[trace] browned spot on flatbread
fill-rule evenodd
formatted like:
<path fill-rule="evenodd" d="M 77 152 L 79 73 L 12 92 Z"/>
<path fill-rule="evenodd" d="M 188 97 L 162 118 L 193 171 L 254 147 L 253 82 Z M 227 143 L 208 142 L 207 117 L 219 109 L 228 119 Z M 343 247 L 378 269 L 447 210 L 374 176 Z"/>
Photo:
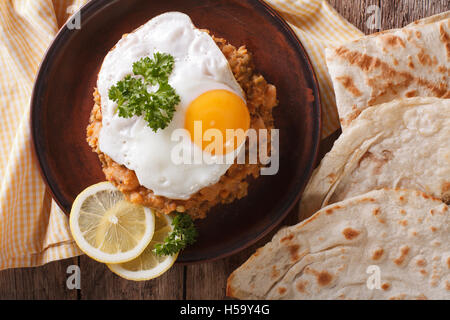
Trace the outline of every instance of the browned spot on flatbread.
<path fill-rule="evenodd" d="M 401 209 L 400 212 L 402 215 L 406 215 L 406 211 L 403 209 Z"/>
<path fill-rule="evenodd" d="M 370 163 L 374 163 L 373 168 L 373 175 L 377 175 L 381 173 L 381 168 L 393 158 L 393 155 L 391 151 L 387 150 L 383 150 L 381 154 L 381 157 L 376 155 L 369 151 L 364 154 L 359 161 L 359 166 L 361 166 L 362 162 L 367 161 Z"/>
<path fill-rule="evenodd" d="M 358 110 L 352 112 L 347 118 L 348 119 L 344 119 L 340 122 L 344 125 L 348 125 L 361 114 L 362 111 L 358 109 Z"/>
<path fill-rule="evenodd" d="M 448 89 L 448 84 L 445 82 L 440 82 L 438 85 L 434 84 L 427 80 L 420 78 L 416 78 L 416 83 L 422 87 L 426 88 L 433 93 L 436 97 L 446 99 L 450 97 L 450 93 Z"/>
<path fill-rule="evenodd" d="M 352 93 L 354 97 L 358 97 L 362 95 L 362 92 L 358 89 L 354 83 L 352 78 L 348 76 L 344 76 L 340 77 L 337 77 L 336 80 L 338 80 L 348 91 Z"/>
<path fill-rule="evenodd" d="M 407 92 L 406 91 L 405 96 L 409 98 L 418 96 L 418 94 L 417 90 L 412 90 Z"/>
<path fill-rule="evenodd" d="M 322 286 L 328 285 L 332 280 L 332 275 L 330 274 L 326 271 L 321 271 L 317 276 L 317 282 Z"/>
<path fill-rule="evenodd" d="M 415 67 L 414 62 L 413 64 L 413 60 L 411 56 L 408 56 L 408 67 L 412 69 L 416 68 Z"/>
<path fill-rule="evenodd" d="M 331 215 L 335 210 L 341 209 L 343 208 L 339 205 L 334 205 L 333 207 L 329 207 L 329 208 L 325 210 L 325 212 L 327 215 Z"/>
<path fill-rule="evenodd" d="M 426 54 L 425 50 L 423 49 L 421 49 L 419 53 L 418 52 L 417 57 L 420 63 L 425 66 L 431 66 L 433 64 L 432 59 L 430 56 L 431 55 Z"/>
<path fill-rule="evenodd" d="M 332 282 L 333 277 L 330 273 L 324 270 L 322 271 L 318 271 L 308 267 L 305 268 L 305 273 L 311 274 L 315 275 L 317 281 L 320 286 L 325 286 Z"/>
<path fill-rule="evenodd" d="M 298 251 L 300 247 L 300 245 L 296 244 L 288 247 L 288 248 L 291 258 L 292 261 L 297 261 L 299 258 Z"/>
<path fill-rule="evenodd" d="M 425 276 L 426 274 L 427 276 L 427 271 L 425 269 L 421 269 L 420 272 L 421 274 Z"/>
<path fill-rule="evenodd" d="M 286 292 L 286 288 L 282 287 L 279 287 L 278 290 L 279 294 L 281 295 L 285 293 Z"/>
<path fill-rule="evenodd" d="M 372 259 L 375 260 L 379 260 L 382 256 L 384 254 L 384 250 L 381 248 L 379 248 L 375 250 L 372 255 Z"/>
<path fill-rule="evenodd" d="M 418 191 L 416 191 L 416 194 L 423 197 L 423 198 L 428 199 L 430 198 L 430 196 L 422 192 Z"/>
<path fill-rule="evenodd" d="M 444 24 L 442 23 L 440 26 L 439 33 L 440 31 L 440 39 L 443 43 L 446 49 L 447 55 L 447 60 L 450 60 L 450 38 L 448 34 L 446 32 L 444 28 Z"/>
<path fill-rule="evenodd" d="M 308 283 L 307 281 L 299 280 L 296 285 L 297 290 L 302 293 L 305 293 L 306 291 L 306 286 Z"/>
<path fill-rule="evenodd" d="M 292 235 L 294 234 L 290 234 L 290 235 L 283 237 L 280 241 L 280 242 L 284 242 L 292 240 L 294 236 Z"/>
<path fill-rule="evenodd" d="M 450 269 L 450 257 L 448 258 L 447 259 L 447 268 Z"/>
<path fill-rule="evenodd" d="M 430 228 L 432 232 L 436 232 L 438 229 L 436 227 L 432 226 Z"/>
<path fill-rule="evenodd" d="M 399 224 L 403 226 L 407 226 L 408 224 L 407 220 L 401 220 L 400 219 Z"/>
<path fill-rule="evenodd" d="M 404 48 L 405 48 L 405 43 L 400 37 L 390 34 L 388 34 L 381 37 L 381 38 L 385 45 L 389 47 L 395 47 L 400 46 Z"/>
<path fill-rule="evenodd" d="M 373 215 L 376 216 L 379 214 L 380 214 L 381 210 L 380 212 L 380 208 L 375 208 L 373 211 Z"/>
<path fill-rule="evenodd" d="M 413 34 L 412 30 L 408 29 L 409 28 L 405 28 L 402 30 L 405 34 L 406 32 L 407 38 L 406 40 L 409 41 L 412 39 L 413 35 Z"/>
<path fill-rule="evenodd" d="M 424 294 L 420 294 L 420 295 L 416 297 L 416 300 L 428 300 L 428 299 Z"/>
<path fill-rule="evenodd" d="M 345 237 L 347 240 L 351 240 L 357 237 L 360 233 L 360 232 L 354 229 L 350 228 L 347 228 L 343 230 L 342 233 Z"/>
<path fill-rule="evenodd" d="M 417 30 L 415 33 L 416 37 L 419 39 L 420 39 L 422 35 L 420 31 Z"/>
<path fill-rule="evenodd" d="M 327 177 L 329 181 L 330 184 L 334 183 L 336 179 L 336 174 L 334 173 L 330 173 Z"/>
<path fill-rule="evenodd" d="M 271 278 L 273 279 L 277 279 L 280 274 L 280 273 L 277 269 L 275 265 L 272 268 L 271 274 Z"/>
<path fill-rule="evenodd" d="M 423 267 L 426 266 L 426 261 L 424 259 L 420 259 L 416 261 L 417 266 Z"/>
<path fill-rule="evenodd" d="M 405 300 L 406 296 L 406 294 L 398 294 L 400 295 L 390 297 L 389 300 Z"/>
<path fill-rule="evenodd" d="M 450 69 L 449 69 L 444 66 L 439 66 L 437 69 L 438 72 L 444 74 L 446 74 L 450 76 Z M 443 78 L 446 79 L 446 77 Z"/>
<path fill-rule="evenodd" d="M 446 193 L 450 191 L 450 182 L 444 182 L 442 186 L 442 193 Z"/>
<path fill-rule="evenodd" d="M 386 291 L 392 286 L 388 283 L 383 283 L 381 287 L 381 288 Z"/>
<path fill-rule="evenodd" d="M 446 290 L 449 291 L 450 291 L 450 282 L 448 281 L 446 281 Z"/>
<path fill-rule="evenodd" d="M 394 259 L 394 263 L 398 265 L 401 265 L 405 260 L 410 250 L 410 248 L 406 246 L 403 246 L 400 250 L 400 256 L 398 258 Z"/>
<path fill-rule="evenodd" d="M 365 54 L 362 54 L 356 51 L 351 51 L 345 47 L 341 47 L 336 50 L 336 54 L 340 57 L 344 58 L 346 60 L 352 65 L 359 67 L 362 71 L 367 72 L 372 71 L 372 70 L 381 66 L 383 62 L 379 59 L 370 56 Z"/>

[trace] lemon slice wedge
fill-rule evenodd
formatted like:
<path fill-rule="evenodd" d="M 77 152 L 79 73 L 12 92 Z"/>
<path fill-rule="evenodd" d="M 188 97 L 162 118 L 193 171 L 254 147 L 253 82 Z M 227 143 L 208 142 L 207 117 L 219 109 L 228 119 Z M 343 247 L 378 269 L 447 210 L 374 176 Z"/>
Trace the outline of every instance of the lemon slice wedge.
<path fill-rule="evenodd" d="M 124 196 L 115 186 L 108 182 L 102 182 L 89 187 L 80 193 L 75 200 L 72 207 L 70 217 L 70 230 L 75 241 L 81 250 L 90 257 L 100 262 L 107 263 L 120 263 L 132 260 L 140 255 L 148 245 L 153 237 L 155 226 L 155 216 L 149 208 L 133 204 L 127 201 Z"/>
<path fill-rule="evenodd" d="M 177 258 L 178 254 L 166 256 L 156 256 L 153 251 L 156 244 L 163 243 L 164 240 L 173 229 L 172 224 L 172 219 L 169 215 L 162 214 L 156 215 L 155 230 L 153 237 L 150 243 L 140 256 L 128 262 L 117 264 L 107 264 L 110 270 L 119 276 L 129 280 L 138 281 L 143 281 L 152 279 L 158 277 L 168 270 L 173 265 Z"/>

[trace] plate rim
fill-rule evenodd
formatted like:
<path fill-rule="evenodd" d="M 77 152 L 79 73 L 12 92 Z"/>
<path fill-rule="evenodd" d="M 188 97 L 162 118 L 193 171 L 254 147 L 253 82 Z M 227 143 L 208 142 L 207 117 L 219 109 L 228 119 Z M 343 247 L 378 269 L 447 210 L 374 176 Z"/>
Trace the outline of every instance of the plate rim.
<path fill-rule="evenodd" d="M 55 54 L 65 42 L 65 38 L 70 30 L 66 27 L 70 20 L 69 18 L 58 31 L 55 37 L 46 50 L 40 63 L 34 80 L 33 87 L 30 99 L 30 111 L 29 122 L 31 134 L 32 156 L 38 167 L 41 176 L 52 198 L 58 205 L 61 210 L 66 216 L 70 216 L 70 210 L 66 210 L 60 198 L 64 198 L 57 190 L 57 186 L 51 183 L 49 177 L 49 170 L 43 155 L 38 146 L 36 127 L 34 119 L 36 118 L 37 106 L 39 105 L 40 94 L 45 88 L 45 81 L 48 69 Z M 322 137 L 322 109 L 321 96 L 316 73 L 313 67 L 309 56 L 304 46 L 293 30 L 280 14 L 266 2 L 262 0 L 248 0 L 261 8 L 273 18 L 282 28 L 284 33 L 288 34 L 295 44 L 296 50 L 303 58 L 308 69 L 312 84 L 312 93 L 314 97 L 312 104 L 317 115 L 314 122 L 312 135 L 313 145 L 313 155 L 304 171 L 307 177 L 311 177 L 316 162 L 318 158 L 320 144 Z M 215 256 L 202 259 L 192 260 L 184 260 L 182 255 L 177 259 L 177 263 L 183 265 L 189 265 L 214 261 L 228 257 L 244 250 L 248 248 L 260 240 L 276 228 L 288 215 L 298 202 L 307 184 L 298 182 L 295 186 L 296 191 L 289 204 L 285 205 L 280 209 L 284 212 L 278 216 L 273 223 L 269 225 L 264 229 L 254 238 L 232 249 Z M 117 1 L 101 0 L 91 0 L 73 14 L 81 13 L 85 15 L 111 5 Z"/>

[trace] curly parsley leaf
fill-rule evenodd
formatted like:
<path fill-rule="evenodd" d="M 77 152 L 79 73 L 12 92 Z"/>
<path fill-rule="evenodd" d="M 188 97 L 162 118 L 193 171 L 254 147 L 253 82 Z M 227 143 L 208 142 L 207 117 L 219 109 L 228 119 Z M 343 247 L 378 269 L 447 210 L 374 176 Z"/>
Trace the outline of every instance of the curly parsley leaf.
<path fill-rule="evenodd" d="M 164 240 L 163 244 L 156 244 L 154 250 L 155 254 L 159 256 L 164 255 L 171 255 L 175 254 L 189 245 L 195 243 L 198 233 L 191 217 L 187 214 L 182 213 L 178 213 L 175 217 L 172 222 L 173 230 Z"/>
<path fill-rule="evenodd" d="M 146 57 L 138 61 L 133 64 L 133 73 L 136 75 L 140 75 L 144 78 L 146 82 L 150 84 L 155 85 L 162 82 L 167 82 L 169 76 L 172 72 L 174 63 L 174 58 L 170 54 L 166 54 L 158 52 L 153 54 L 153 59 Z"/>
<path fill-rule="evenodd" d="M 142 78 L 136 78 L 129 75 L 110 88 L 108 94 L 110 99 L 118 104 L 118 112 L 120 117 L 129 118 L 135 115 L 139 116 L 143 115 L 149 126 L 154 131 L 166 128 L 172 119 L 175 111 L 175 106 L 180 102 L 180 98 L 173 87 L 168 84 L 168 79 L 173 69 L 174 59 L 171 55 L 157 52 L 152 59 L 148 57 L 143 58 L 133 64 L 133 74 L 136 76 L 142 76 Z M 158 90 L 155 92 L 148 92 L 147 87 L 158 85 Z"/>

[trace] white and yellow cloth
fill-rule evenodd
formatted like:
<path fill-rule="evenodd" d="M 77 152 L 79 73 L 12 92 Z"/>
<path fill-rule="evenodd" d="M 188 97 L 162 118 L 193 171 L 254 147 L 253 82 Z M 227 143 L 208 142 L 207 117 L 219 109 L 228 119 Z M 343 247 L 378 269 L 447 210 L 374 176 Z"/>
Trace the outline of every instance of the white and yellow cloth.
<path fill-rule="evenodd" d="M 9 268 L 37 266 L 52 261 L 71 257 L 81 254 L 70 234 L 67 217 L 51 198 L 41 177 L 32 152 L 29 122 L 30 108 L 29 104 L 34 78 L 43 55 L 59 29 L 65 23 L 71 12 L 90 0 L 0 0 L 0 243 L 0 270 Z M 304 45 L 315 69 L 320 88 L 323 108 L 323 138 L 338 129 L 339 124 L 331 81 L 327 72 L 323 48 L 361 37 L 362 33 L 335 12 L 325 0 L 267 0 L 267 2 L 287 20 Z"/>

